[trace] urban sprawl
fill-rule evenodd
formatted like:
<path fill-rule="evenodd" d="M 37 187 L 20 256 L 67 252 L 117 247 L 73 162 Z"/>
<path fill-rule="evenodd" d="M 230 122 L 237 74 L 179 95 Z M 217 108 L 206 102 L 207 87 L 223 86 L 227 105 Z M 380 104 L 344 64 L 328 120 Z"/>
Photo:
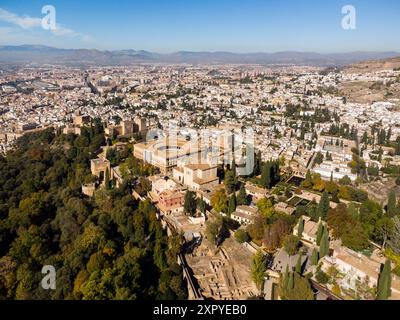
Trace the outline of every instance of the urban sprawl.
<path fill-rule="evenodd" d="M 0 152 L 4 155 L 15 148 L 20 138 L 28 134 L 53 128 L 57 135 L 81 136 L 81 144 L 85 143 L 86 127 L 102 124 L 105 142 L 90 161 L 92 179 L 82 182 L 82 197 L 91 198 L 103 190 L 119 188 L 127 178 L 133 176 L 132 197 L 140 201 L 151 201 L 157 209 L 157 217 L 170 234 L 181 234 L 185 244 L 178 260 L 183 269 L 190 299 L 237 299 L 262 298 L 268 300 L 289 300 L 400 299 L 400 190 L 400 102 L 387 96 L 383 101 L 354 102 L 340 91 L 343 82 L 371 82 L 390 87 L 400 85 L 400 71 L 396 69 L 359 74 L 315 67 L 240 65 L 188 65 L 144 64 L 130 67 L 100 67 L 87 69 L 55 66 L 31 67 L 9 67 L 0 69 Z M 139 164 L 143 170 L 140 175 L 133 171 Z"/>

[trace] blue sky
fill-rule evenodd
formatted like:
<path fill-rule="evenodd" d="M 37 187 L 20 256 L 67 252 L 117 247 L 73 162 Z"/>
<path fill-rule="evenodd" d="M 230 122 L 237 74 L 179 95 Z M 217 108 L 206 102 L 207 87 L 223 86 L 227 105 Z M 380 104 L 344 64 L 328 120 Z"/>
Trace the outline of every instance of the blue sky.
<path fill-rule="evenodd" d="M 182 50 L 201 51 L 270 52 L 293 50 L 298 51 L 332 52 L 365 51 L 400 51 L 400 0 L 209 0 L 79 0 L 49 0 L 45 1 L 31 0 L 0 0 L 0 45 L 39 44 L 67 48 L 130 49 L 139 49 L 155 51 L 164 53 Z M 40 28 L 41 11 L 42 6 L 51 4 L 56 8 L 58 32 L 51 32 Z M 343 6 L 350 4 L 356 8 L 357 20 L 356 30 L 343 30 L 341 26 L 342 15 L 341 10 Z"/>

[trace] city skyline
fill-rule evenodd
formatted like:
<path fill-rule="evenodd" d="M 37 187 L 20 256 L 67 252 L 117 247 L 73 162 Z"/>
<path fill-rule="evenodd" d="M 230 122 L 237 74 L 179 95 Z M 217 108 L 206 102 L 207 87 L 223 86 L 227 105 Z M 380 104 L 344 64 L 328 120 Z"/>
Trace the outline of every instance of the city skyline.
<path fill-rule="evenodd" d="M 154 0 L 143 3 L 123 1 L 116 6 L 110 4 L 89 2 L 81 3 L 76 1 L 44 3 L 40 1 L 32 1 L 28 4 L 18 1 L 4 1 L 0 6 L 0 45 L 13 45 L 32 44 L 63 48 L 78 48 L 108 50 L 134 49 L 165 53 L 181 51 L 226 51 L 239 53 L 295 51 L 326 53 L 361 51 L 400 51 L 400 44 L 392 42 L 400 30 L 400 24 L 397 19 L 400 5 L 397 1 L 331 1 L 327 2 L 311 1 L 304 3 L 289 0 L 281 1 L 249 1 L 242 3 L 235 1 L 228 1 L 189 3 L 177 0 L 167 2 Z M 57 30 L 43 30 L 41 23 L 43 16 L 42 11 L 43 5 L 52 5 L 56 10 Z M 352 30 L 342 29 L 342 7 L 350 5 L 356 9 L 356 28 Z"/>

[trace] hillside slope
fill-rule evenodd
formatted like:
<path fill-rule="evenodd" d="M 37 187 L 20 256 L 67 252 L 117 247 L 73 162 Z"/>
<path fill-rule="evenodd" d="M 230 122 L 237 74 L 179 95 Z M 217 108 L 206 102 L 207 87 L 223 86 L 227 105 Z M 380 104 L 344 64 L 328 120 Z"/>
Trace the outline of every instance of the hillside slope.
<path fill-rule="evenodd" d="M 398 57 L 391 58 L 380 60 L 372 60 L 355 63 L 348 66 L 343 69 L 347 73 L 366 73 L 387 70 L 392 70 L 398 68 L 400 68 L 400 56 Z"/>

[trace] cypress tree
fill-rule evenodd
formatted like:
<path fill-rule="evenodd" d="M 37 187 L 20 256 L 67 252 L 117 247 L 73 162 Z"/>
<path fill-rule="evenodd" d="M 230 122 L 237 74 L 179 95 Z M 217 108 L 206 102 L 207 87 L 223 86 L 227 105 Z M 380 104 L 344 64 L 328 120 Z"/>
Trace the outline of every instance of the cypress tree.
<path fill-rule="evenodd" d="M 105 187 L 108 191 L 111 187 L 110 182 L 110 172 L 108 168 L 106 169 L 105 178 Z"/>
<path fill-rule="evenodd" d="M 368 135 L 366 131 L 365 131 L 362 137 L 362 138 L 361 142 L 365 144 L 368 142 Z"/>
<path fill-rule="evenodd" d="M 233 193 L 229 200 L 228 213 L 229 215 L 233 213 L 234 211 L 235 213 L 236 207 L 236 197 L 234 193 Z"/>
<path fill-rule="evenodd" d="M 239 192 L 237 199 L 237 205 L 248 205 L 248 200 L 247 195 L 244 184 L 241 184 Z"/>
<path fill-rule="evenodd" d="M 395 149 L 395 153 L 396 155 L 400 155 L 400 136 L 398 136 L 396 140 Z"/>
<path fill-rule="evenodd" d="M 235 192 L 235 186 L 236 188 L 235 182 L 235 178 L 232 171 L 230 170 L 225 173 L 225 175 L 224 182 L 226 190 L 228 194 L 228 195 L 234 192 Z"/>
<path fill-rule="evenodd" d="M 271 167 L 269 162 L 268 162 L 263 166 L 262 171 L 262 173 L 260 182 L 262 186 L 262 187 L 267 188 L 269 189 L 271 186 Z"/>
<path fill-rule="evenodd" d="M 378 279 L 377 294 L 377 299 L 380 300 L 387 300 L 391 295 L 391 264 L 389 260 L 386 260 L 386 261 Z"/>
<path fill-rule="evenodd" d="M 298 236 L 301 240 L 303 234 L 304 228 L 304 221 L 303 217 L 300 217 L 300 219 L 298 227 Z"/>
<path fill-rule="evenodd" d="M 256 285 L 259 290 L 262 291 L 263 283 L 264 285 L 264 280 L 266 269 L 266 263 L 264 255 L 260 249 L 253 257 L 251 267 L 251 276 L 253 281 Z"/>
<path fill-rule="evenodd" d="M 194 192 L 188 191 L 187 191 L 185 195 L 184 202 L 184 212 L 189 215 L 193 217 L 196 213 L 197 205 L 195 194 Z"/>
<path fill-rule="evenodd" d="M 300 253 L 296 264 L 295 270 L 296 272 L 297 273 L 301 275 L 302 271 L 302 257 Z"/>
<path fill-rule="evenodd" d="M 320 222 L 318 228 L 317 232 L 316 243 L 319 247 L 321 240 L 324 230 L 324 225 L 321 223 Z"/>
<path fill-rule="evenodd" d="M 292 272 L 290 272 L 289 277 L 288 283 L 287 290 L 292 290 L 294 287 L 294 273 Z"/>
<path fill-rule="evenodd" d="M 198 207 L 201 213 L 205 214 L 206 212 L 206 204 L 203 198 L 203 197 L 202 195 L 200 201 L 199 199 Z"/>
<path fill-rule="evenodd" d="M 231 171 L 232 170 L 235 182 L 237 182 L 237 168 L 236 164 L 235 159 L 233 159 L 231 167 Z"/>
<path fill-rule="evenodd" d="M 320 258 L 322 258 L 327 255 L 328 255 L 329 251 L 329 237 L 328 233 L 327 228 L 324 228 L 324 231 L 321 239 L 320 250 Z"/>
<path fill-rule="evenodd" d="M 288 265 L 286 265 L 285 274 L 284 272 L 283 281 L 283 287 L 286 291 L 288 289 L 289 275 L 289 269 Z"/>
<path fill-rule="evenodd" d="M 389 143 L 390 141 L 390 139 L 392 135 L 392 131 L 391 127 L 390 127 L 387 133 L 386 139 L 386 143 Z"/>
<path fill-rule="evenodd" d="M 273 185 L 277 184 L 280 180 L 280 173 L 279 164 L 279 160 L 275 161 L 274 161 L 271 166 L 271 181 L 272 185 Z"/>
<path fill-rule="evenodd" d="M 395 216 L 397 212 L 396 203 L 396 196 L 393 190 L 389 194 L 388 198 L 387 213 L 390 217 L 391 217 Z"/>
<path fill-rule="evenodd" d="M 255 155 L 255 160 L 254 171 L 254 175 L 257 176 L 261 174 L 262 164 L 262 160 L 261 151 L 258 151 Z"/>
<path fill-rule="evenodd" d="M 300 130 L 300 140 L 304 140 L 305 136 L 305 130 L 303 126 Z"/>
<path fill-rule="evenodd" d="M 272 188 L 273 184 L 274 186 L 275 180 L 275 164 L 276 163 L 272 162 L 270 164 L 270 173 L 271 181 L 270 188 Z"/>
<path fill-rule="evenodd" d="M 312 253 L 311 260 L 311 264 L 315 266 L 316 265 L 318 264 L 318 259 L 319 261 L 318 255 L 318 251 L 314 248 Z"/>
<path fill-rule="evenodd" d="M 379 150 L 378 161 L 381 162 L 382 162 L 382 159 L 383 151 L 381 146 Z"/>
<path fill-rule="evenodd" d="M 321 198 L 320 202 L 318 206 L 318 216 L 322 218 L 320 219 L 326 220 L 328 214 L 330 202 L 329 197 L 329 195 L 327 191 L 324 191 L 324 192 Z"/>

